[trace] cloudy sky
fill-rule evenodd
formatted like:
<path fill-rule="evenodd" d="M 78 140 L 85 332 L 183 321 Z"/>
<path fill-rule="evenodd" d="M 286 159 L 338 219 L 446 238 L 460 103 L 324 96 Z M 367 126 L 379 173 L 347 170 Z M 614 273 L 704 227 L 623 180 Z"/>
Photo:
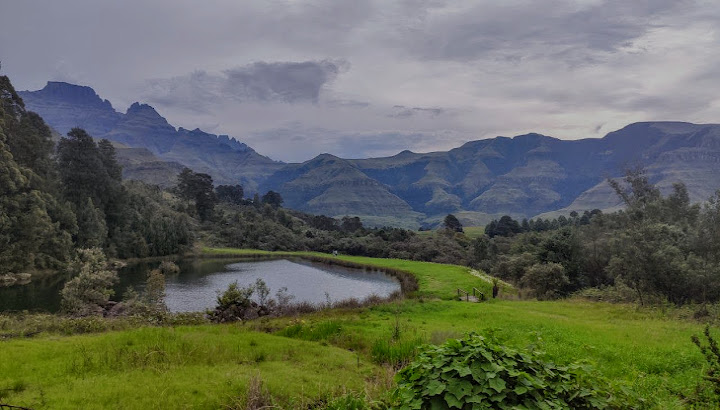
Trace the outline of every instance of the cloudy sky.
<path fill-rule="evenodd" d="M 720 123 L 720 1 L 640 0 L 517 1 L 513 0 L 444 1 L 440 0 L 244 0 L 135 0 L 113 1 L 83 0 L 0 0 L 0 57 L 3 73 L 9 75 L 18 89 L 40 89 L 50 79 L 89 85 L 122 112 L 135 100 L 151 104 L 174 125 L 231 135 L 275 159 L 300 162 L 325 151 L 344 157 L 392 155 L 406 148 L 419 152 L 450 149 L 470 140 L 535 132 L 566 139 L 597 137 L 635 121 L 666 120 Z"/>

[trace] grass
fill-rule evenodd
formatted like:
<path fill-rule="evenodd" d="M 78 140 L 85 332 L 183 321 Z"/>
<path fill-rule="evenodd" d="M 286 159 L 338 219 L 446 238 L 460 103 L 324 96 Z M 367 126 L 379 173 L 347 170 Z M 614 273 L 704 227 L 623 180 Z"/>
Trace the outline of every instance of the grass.
<path fill-rule="evenodd" d="M 546 352 L 551 359 L 563 363 L 579 360 L 587 360 L 605 377 L 624 384 L 644 397 L 655 400 L 655 407 L 665 409 L 684 408 L 680 396 L 690 396 L 701 379 L 704 360 L 690 340 L 690 336 L 702 332 L 701 324 L 665 318 L 661 313 L 653 311 L 640 311 L 631 306 L 579 301 L 555 302 L 496 301 L 478 304 L 436 300 L 429 301 L 406 300 L 395 304 L 377 306 L 360 311 L 335 311 L 321 312 L 305 317 L 302 326 L 288 319 L 278 319 L 270 326 L 281 329 L 278 334 L 303 338 L 303 328 L 325 328 L 327 323 L 332 323 L 333 333 L 325 338 L 315 336 L 315 340 L 359 351 L 379 362 L 395 365 L 406 361 L 420 344 L 431 342 L 436 344 L 468 333 L 493 334 L 506 344 L 521 348 L 535 346 Z M 396 319 L 399 315 L 400 336 L 396 339 Z M 294 326 L 292 332 L 286 332 L 284 326 Z"/>
<path fill-rule="evenodd" d="M 337 348 L 265 334 L 246 331 L 235 326 L 204 325 L 192 327 L 162 328 L 144 328 L 120 332 L 57 338 L 52 337 L 3 343 L 0 352 L 0 389 L 21 385 L 4 399 L 7 403 L 35 408 L 71 409 L 84 408 L 119 408 L 128 409 L 167 408 L 221 408 L 248 393 L 252 377 L 260 377 L 264 385 L 280 405 L 292 407 L 311 404 L 346 391 L 363 391 L 375 375 L 375 368 L 353 353 Z"/>
<path fill-rule="evenodd" d="M 519 348 L 534 346 L 543 349 L 551 359 L 562 363 L 587 359 L 603 376 L 628 387 L 650 400 L 655 409 L 687 408 L 684 397 L 692 396 L 701 380 L 705 361 L 689 337 L 702 331 L 700 323 L 674 319 L 659 310 L 639 309 L 633 306 L 571 300 L 555 302 L 496 300 L 478 304 L 454 301 L 456 288 L 489 290 L 490 283 L 469 273 L 465 267 L 411 261 L 344 256 L 334 257 L 317 253 L 275 253 L 252 250 L 204 249 L 209 256 L 299 256 L 404 271 L 416 276 L 420 287 L 413 298 L 361 309 L 333 309 L 296 317 L 257 320 L 240 325 L 205 325 L 131 329 L 79 336 L 59 336 L 64 327 L 54 333 L 42 332 L 38 338 L 0 341 L 0 402 L 31 407 L 68 408 L 216 408 L 242 406 L 261 389 L 286 408 L 306 407 L 333 397 L 352 399 L 365 396 L 368 390 L 376 396 L 390 388 L 387 369 L 400 366 L 412 359 L 421 343 L 437 343 L 469 333 L 493 334 L 504 343 Z M 98 326 L 98 331 L 115 328 Z"/>

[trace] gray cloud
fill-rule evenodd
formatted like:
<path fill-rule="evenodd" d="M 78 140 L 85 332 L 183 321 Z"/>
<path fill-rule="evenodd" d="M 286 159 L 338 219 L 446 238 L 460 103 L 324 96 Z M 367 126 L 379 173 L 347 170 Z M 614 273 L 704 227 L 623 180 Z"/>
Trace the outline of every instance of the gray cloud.
<path fill-rule="evenodd" d="M 423 114 L 428 116 L 433 117 L 444 114 L 446 110 L 442 108 L 434 108 L 414 107 L 410 108 L 402 105 L 393 105 L 393 113 L 389 114 L 388 113 L 388 117 L 395 118 L 405 118 L 412 117 L 419 114 Z"/>
<path fill-rule="evenodd" d="M 487 1 L 467 2 L 460 5 L 454 2 L 441 3 L 433 2 L 434 7 L 415 8 L 416 2 L 405 3 L 408 7 L 400 9 L 399 13 L 411 13 L 412 18 L 405 19 L 406 24 L 396 31 L 394 38 L 400 48 L 411 52 L 423 58 L 444 60 L 470 61 L 490 57 L 516 63 L 539 57 L 549 57 L 558 58 L 573 64 L 597 62 L 598 52 L 613 52 L 628 45 L 649 31 L 662 26 L 658 19 L 686 9 L 694 2 L 683 0 L 670 0 L 636 1 L 612 0 L 587 2 L 564 0 L 556 1 L 512 0 L 507 2 Z"/>
<path fill-rule="evenodd" d="M 230 99 L 240 102 L 272 102 L 295 103 L 306 102 L 317 103 L 322 89 L 341 73 L 349 69 L 349 63 L 343 60 L 324 60 L 320 61 L 290 62 L 257 62 L 248 65 L 225 70 L 218 74 L 211 74 L 204 71 L 197 71 L 187 75 L 164 79 L 148 80 L 145 97 L 148 101 L 166 106 L 180 106 L 191 109 L 207 112 L 209 106 Z"/>
<path fill-rule="evenodd" d="M 536 132 L 561 138 L 597 137 L 635 121 L 666 120 L 717 122 L 720 117 L 720 98 L 715 90 L 720 77 L 720 9 L 714 0 L 467 0 L 267 0 L 258 2 L 173 0 L 98 2 L 94 0 L 0 1 L 0 60 L 18 89 L 38 89 L 48 80 L 61 79 L 89 85 L 120 109 L 137 100 L 152 103 L 174 125 L 192 129 L 205 124 L 216 125 L 213 132 L 231 135 L 275 159 L 298 161 L 325 151 L 345 156 L 388 155 L 406 149 L 425 151 L 450 148 L 471 139 Z"/>

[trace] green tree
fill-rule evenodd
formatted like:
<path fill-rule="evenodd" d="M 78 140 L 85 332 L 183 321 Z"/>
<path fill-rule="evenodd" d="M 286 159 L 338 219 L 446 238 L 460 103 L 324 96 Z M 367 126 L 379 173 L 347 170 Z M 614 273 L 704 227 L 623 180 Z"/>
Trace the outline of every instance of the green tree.
<path fill-rule="evenodd" d="M 74 316 L 88 316 L 102 314 L 110 298 L 114 293 L 112 287 L 118 280 L 117 273 L 109 268 L 104 254 L 101 249 L 95 248 L 91 249 L 79 249 L 77 257 L 70 266 L 69 271 L 74 277 L 67 282 L 61 292 L 62 299 L 61 304 L 64 312 Z"/>
<path fill-rule="evenodd" d="M 75 210 L 78 226 L 78 232 L 76 238 L 77 245 L 82 248 L 99 248 L 104 246 L 107 239 L 108 230 L 106 224 L 103 212 L 94 205 L 92 199 L 88 198 L 84 204 L 76 206 Z"/>
<path fill-rule="evenodd" d="M 533 290 L 536 297 L 541 300 L 548 299 L 555 299 L 566 293 L 566 289 L 570 282 L 565 272 L 565 268 L 561 264 L 550 262 L 551 263 L 536 264 L 530 267 L 522 278 L 521 283 L 523 286 Z"/>
<path fill-rule="evenodd" d="M 262 200 L 261 198 L 263 204 L 268 204 L 274 207 L 281 207 L 281 206 L 284 201 L 281 195 L 280 194 L 276 192 L 271 190 L 266 193 L 266 194 L 262 196 Z"/>
<path fill-rule="evenodd" d="M 42 139 L 35 139 L 27 133 L 43 134 L 43 129 L 31 129 L 35 126 L 40 127 L 42 120 L 25 112 L 24 106 L 7 77 L 0 75 L 0 274 L 12 272 L 18 273 L 30 270 L 61 267 L 72 254 L 72 245 L 71 234 L 76 231 L 75 218 L 67 205 L 57 200 L 48 190 L 48 181 L 45 176 L 39 175 L 27 166 L 35 167 L 41 172 L 52 173 L 44 167 L 51 163 Z M 12 140 L 18 155 L 24 158 L 25 166 L 18 164 L 7 145 L 8 140 Z M 31 148 L 22 144 L 26 139 L 39 143 L 38 152 L 32 155 Z"/>
<path fill-rule="evenodd" d="M 74 128 L 67 134 L 67 138 L 62 138 L 58 144 L 58 158 L 60 173 L 65 192 L 66 198 L 77 205 L 83 205 L 89 197 L 97 207 L 104 207 L 104 197 L 103 192 L 110 179 L 106 172 L 97 146 L 91 136 L 79 128 Z"/>
<path fill-rule="evenodd" d="M 217 199 L 214 192 L 212 177 L 207 174 L 194 172 L 188 168 L 184 168 L 178 177 L 178 183 L 177 190 L 180 196 L 188 200 L 194 201 L 197 213 L 201 220 L 205 221 L 209 219 L 217 202 Z"/>
<path fill-rule="evenodd" d="M 359 217 L 352 217 L 346 216 L 342 218 L 341 225 L 341 229 L 346 232 L 353 233 L 364 228 L 361 220 Z"/>
<path fill-rule="evenodd" d="M 244 192 L 242 185 L 220 185 L 215 188 L 216 195 L 219 201 L 237 205 L 243 203 Z"/>
<path fill-rule="evenodd" d="M 448 214 L 444 219 L 444 220 L 443 224 L 444 228 L 457 232 L 463 232 L 463 227 L 457 217 L 456 217 L 452 214 Z"/>

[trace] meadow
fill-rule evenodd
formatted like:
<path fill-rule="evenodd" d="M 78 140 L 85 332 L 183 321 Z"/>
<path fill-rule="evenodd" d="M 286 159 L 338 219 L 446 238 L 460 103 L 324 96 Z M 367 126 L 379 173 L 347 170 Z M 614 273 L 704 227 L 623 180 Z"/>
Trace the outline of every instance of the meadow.
<path fill-rule="evenodd" d="M 686 397 L 692 397 L 702 379 L 704 360 L 689 337 L 702 331 L 701 323 L 679 319 L 663 310 L 576 300 L 545 302 L 513 300 L 511 288 L 502 289 L 507 298 L 478 303 L 454 301 L 457 288 L 490 290 L 491 283 L 464 267 L 412 261 L 343 256 L 335 257 L 316 253 L 279 253 L 275 256 L 301 256 L 342 261 L 409 272 L 417 278 L 420 289 L 403 299 L 363 309 L 333 309 L 295 317 L 255 320 L 243 324 L 148 327 L 92 334 L 67 336 L 49 330 L 30 339 L 0 340 L 0 402 L 35 408 L 150 408 L 242 408 L 248 400 L 271 396 L 283 408 L 321 408 L 333 398 L 354 391 L 370 400 L 382 398 L 392 387 L 392 372 L 411 359 L 421 344 L 435 344 L 473 332 L 494 336 L 505 344 L 521 348 L 530 347 L 544 351 L 550 359 L 560 363 L 584 360 L 603 376 L 646 398 L 651 408 L 665 409 L 688 408 Z M 205 256 L 269 254 L 252 250 L 204 249 Z"/>

